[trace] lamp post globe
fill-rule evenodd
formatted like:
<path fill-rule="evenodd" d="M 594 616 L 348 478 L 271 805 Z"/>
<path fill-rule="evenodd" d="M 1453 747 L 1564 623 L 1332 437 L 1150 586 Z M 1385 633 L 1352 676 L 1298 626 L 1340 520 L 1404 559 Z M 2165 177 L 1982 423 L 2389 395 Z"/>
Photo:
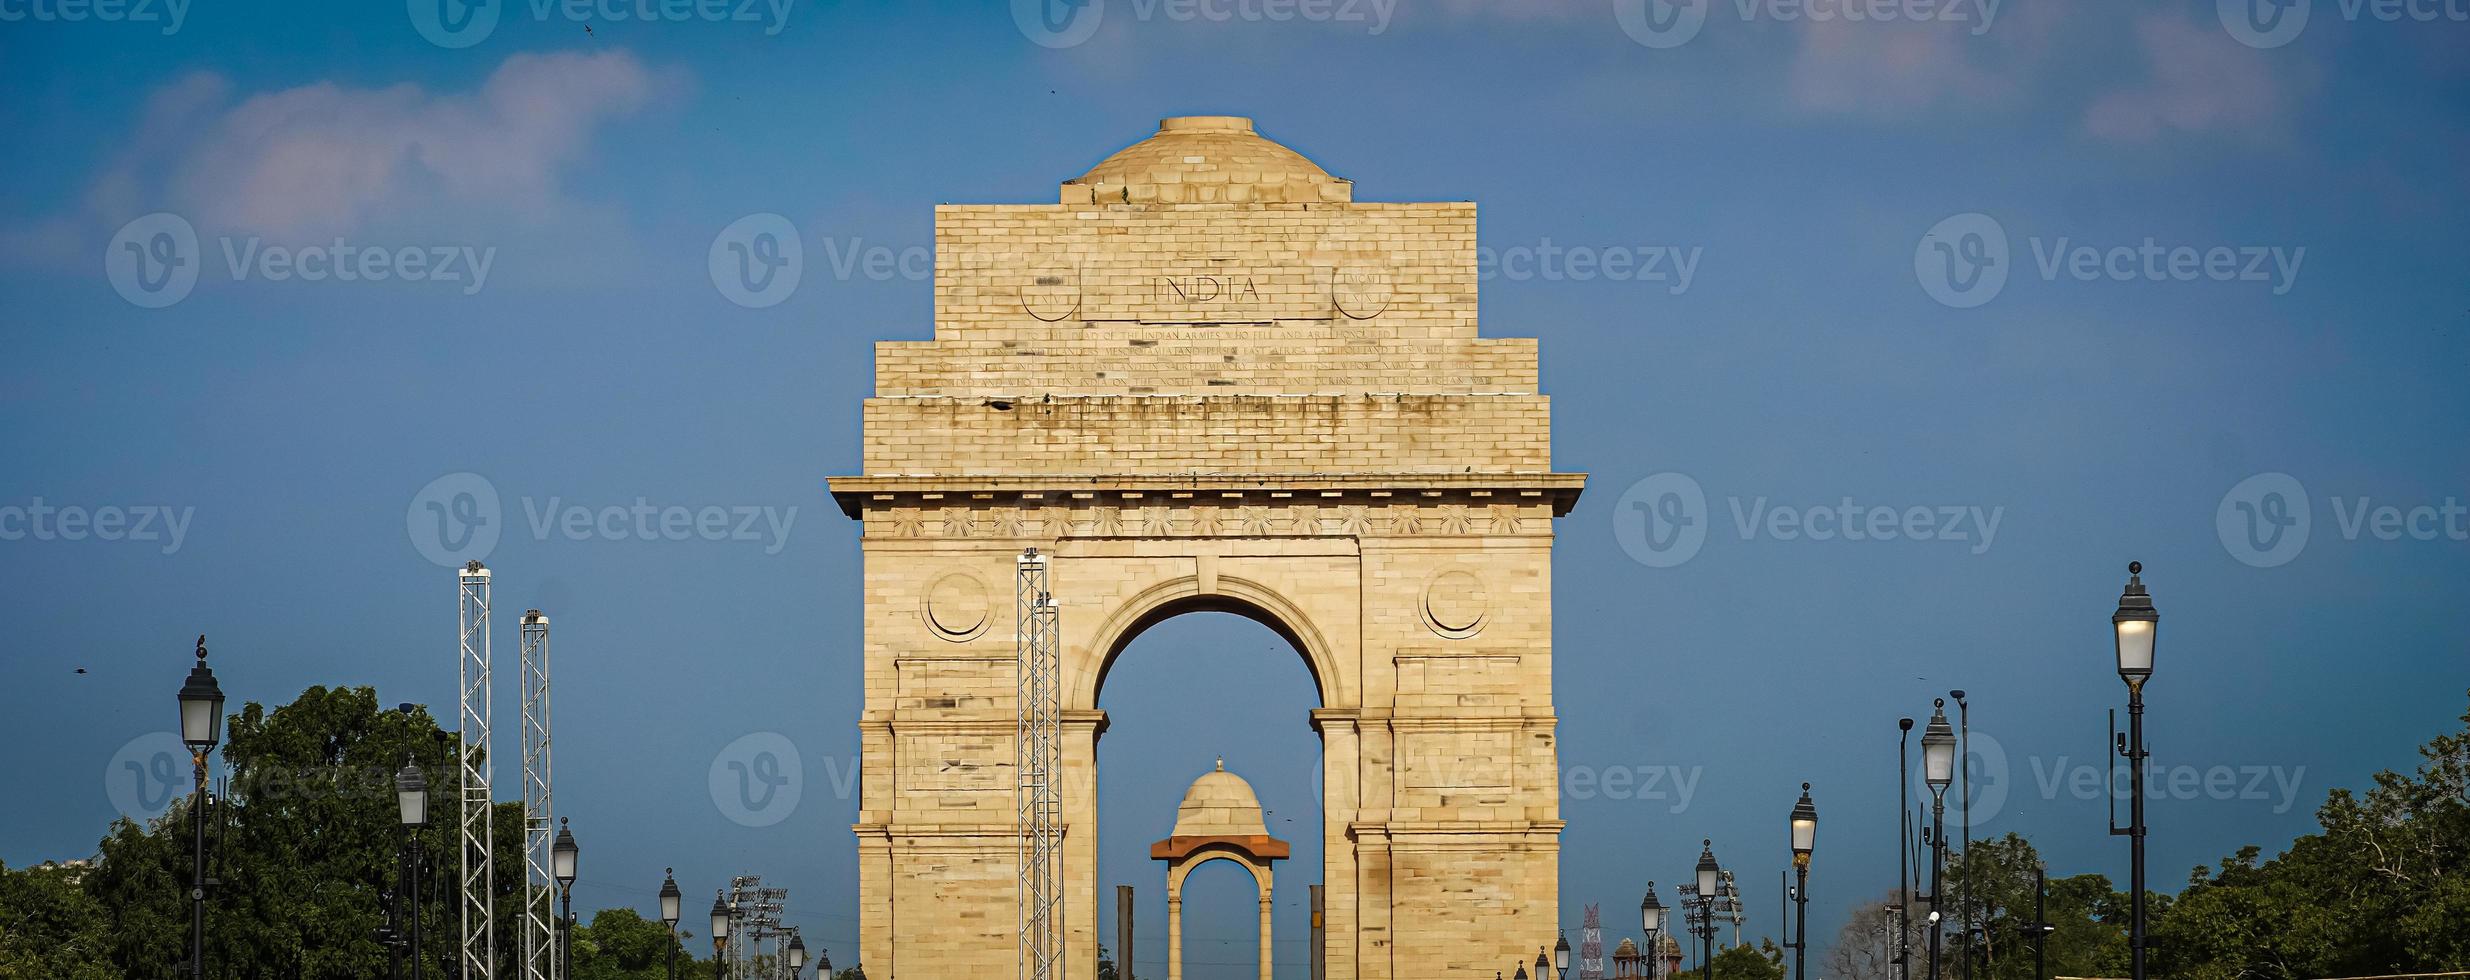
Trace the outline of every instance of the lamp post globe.
<path fill-rule="evenodd" d="M 1695 868 L 1695 874 L 1697 893 L 1703 896 L 1714 896 L 1717 892 L 1721 867 L 1711 853 L 1711 839 L 1702 839 L 1702 854 Z"/>
<path fill-rule="evenodd" d="M 208 652 L 202 634 L 195 650 L 196 661 L 178 694 L 182 741 L 195 753 L 205 753 L 219 743 L 225 698 L 207 661 Z"/>
<path fill-rule="evenodd" d="M 1934 701 L 1934 713 L 1925 730 L 1922 740 L 1925 781 L 1934 794 L 1942 794 L 1953 781 L 1956 743 L 1953 730 L 1943 711 L 1944 699 Z"/>
<path fill-rule="evenodd" d="M 575 839 L 567 825 L 567 818 L 560 818 L 561 828 L 553 843 L 552 854 L 553 875 L 560 884 L 570 888 L 577 877 L 578 848 Z"/>
<path fill-rule="evenodd" d="M 1651 880 L 1641 907 L 1641 921 L 1643 931 L 1651 934 L 1660 932 L 1665 920 L 1666 910 L 1655 891 L 1654 884 Z"/>
<path fill-rule="evenodd" d="M 1570 968 L 1572 948 L 1568 942 L 1564 932 L 1558 939 L 1553 949 L 1553 962 L 1556 976 L 1565 976 Z"/>
<path fill-rule="evenodd" d="M 407 827 L 421 827 L 426 825 L 428 791 L 424 773 L 408 758 L 405 766 L 397 773 L 396 780 L 400 823 Z"/>
<path fill-rule="evenodd" d="M 682 894 L 674 880 L 673 869 L 665 869 L 664 883 L 659 893 L 661 919 L 667 925 L 673 928 L 680 921 Z"/>
<path fill-rule="evenodd" d="M 819 980 L 830 980 L 832 968 L 827 949 L 819 951 L 817 971 Z"/>
<path fill-rule="evenodd" d="M 2130 562 L 2130 579 L 2122 591 L 2118 607 L 2112 618 L 2115 640 L 2116 668 L 2123 680 L 2132 688 L 2140 688 L 2152 672 L 2158 615 L 2146 588 L 2140 581 L 2141 562 Z"/>
<path fill-rule="evenodd" d="M 1791 834 L 1791 849 L 1797 866 L 1806 868 L 1814 848 L 1817 819 L 1814 803 L 1809 793 L 1810 784 L 1805 782 L 1802 786 L 1801 796 L 1792 809 L 1790 818 Z"/>
<path fill-rule="evenodd" d="M 710 933 L 714 946 L 714 974 L 716 978 L 722 977 L 726 968 L 725 952 L 730 931 L 731 909 L 724 899 L 720 890 L 716 890 L 715 900 L 710 911 Z"/>
<path fill-rule="evenodd" d="M 802 941 L 802 936 L 792 935 L 786 954 L 787 964 L 793 976 L 803 969 L 806 951 Z"/>

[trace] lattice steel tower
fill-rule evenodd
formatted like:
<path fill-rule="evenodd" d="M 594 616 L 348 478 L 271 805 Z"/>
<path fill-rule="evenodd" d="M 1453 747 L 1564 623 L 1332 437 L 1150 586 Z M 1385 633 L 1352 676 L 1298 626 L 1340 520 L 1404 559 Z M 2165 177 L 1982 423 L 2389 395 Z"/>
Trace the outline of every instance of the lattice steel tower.
<path fill-rule="evenodd" d="M 491 760 L 488 753 L 491 731 L 490 571 L 474 559 L 459 572 L 459 717 L 458 736 L 461 929 L 459 958 L 463 980 L 490 980 L 494 979 L 493 840 L 491 813 Z"/>
<path fill-rule="evenodd" d="M 1583 923 L 1582 942 L 1579 952 L 1580 957 L 1579 980 L 1606 980 L 1600 905 L 1586 905 Z"/>
<path fill-rule="evenodd" d="M 523 811 L 524 815 L 523 980 L 557 980 L 561 966 L 556 951 L 555 885 L 552 876 L 553 817 L 552 809 L 549 656 L 549 620 L 538 609 L 527 610 L 520 624 L 520 668 L 522 688 Z"/>
<path fill-rule="evenodd" d="M 1048 560 L 1031 547 L 1018 558 L 1016 581 L 1016 681 L 1017 857 L 1020 936 L 1019 976 L 1027 980 L 1058 980 L 1062 975 L 1060 933 L 1062 926 L 1060 759 L 1061 672 L 1057 606 L 1048 586 Z"/>

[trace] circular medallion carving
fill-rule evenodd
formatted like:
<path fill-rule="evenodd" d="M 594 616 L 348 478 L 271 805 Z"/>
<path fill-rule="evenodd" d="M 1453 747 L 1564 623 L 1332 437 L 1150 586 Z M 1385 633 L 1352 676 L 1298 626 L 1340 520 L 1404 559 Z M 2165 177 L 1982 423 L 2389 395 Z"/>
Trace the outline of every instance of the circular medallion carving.
<path fill-rule="evenodd" d="M 1437 634 L 1451 638 L 1469 638 L 1482 630 L 1488 615 L 1488 594 L 1482 582 L 1472 572 L 1452 568 L 1437 574 L 1427 583 L 1423 597 L 1423 614 L 1428 626 Z"/>
<path fill-rule="evenodd" d="M 1052 322 L 1067 318 L 1078 309 L 1081 299 L 1080 275 L 1077 269 L 1068 266 L 1043 264 L 1032 262 L 1021 281 L 1020 296 L 1025 311 L 1041 321 Z"/>
<path fill-rule="evenodd" d="M 1382 313 L 1392 300 L 1394 289 L 1392 277 L 1386 268 L 1369 264 L 1355 264 L 1339 267 L 1332 272 L 1332 296 L 1339 311 L 1353 319 L 1370 319 Z"/>
<path fill-rule="evenodd" d="M 990 604 L 986 586 L 976 575 L 965 571 L 955 571 L 938 578 L 927 590 L 922 611 L 927 627 L 935 634 L 947 640 L 958 642 L 973 638 L 984 632 L 990 618 Z"/>

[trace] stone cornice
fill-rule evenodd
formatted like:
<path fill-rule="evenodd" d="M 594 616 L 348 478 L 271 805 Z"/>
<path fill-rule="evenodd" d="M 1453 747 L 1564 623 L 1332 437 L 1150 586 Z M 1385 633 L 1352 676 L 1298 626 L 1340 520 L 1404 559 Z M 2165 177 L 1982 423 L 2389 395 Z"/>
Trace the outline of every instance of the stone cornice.
<path fill-rule="evenodd" d="M 1504 503 L 1549 501 L 1554 517 L 1565 516 L 1575 504 L 1587 477 L 1582 473 L 1464 473 L 1204 474 L 1137 476 L 1109 475 L 944 475 L 900 474 L 834 477 L 827 486 L 846 516 L 856 520 L 870 507 L 999 504 L 1024 507 L 1165 504 L 1191 502 L 1262 504 L 1353 500 L 1389 503 L 1448 497 L 1495 497 Z"/>

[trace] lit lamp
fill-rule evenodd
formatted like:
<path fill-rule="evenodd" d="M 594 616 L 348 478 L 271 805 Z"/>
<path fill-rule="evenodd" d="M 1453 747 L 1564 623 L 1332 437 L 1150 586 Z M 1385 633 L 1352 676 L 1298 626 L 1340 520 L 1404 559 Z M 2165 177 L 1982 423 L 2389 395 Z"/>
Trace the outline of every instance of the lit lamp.
<path fill-rule="evenodd" d="M 670 934 L 667 959 L 669 980 L 676 980 L 676 928 L 681 916 L 682 893 L 674 881 L 673 868 L 665 869 L 664 883 L 659 893 L 660 915 Z"/>
<path fill-rule="evenodd" d="M 1662 962 L 1661 936 L 1665 925 L 1667 910 L 1655 893 L 1654 884 L 1651 880 L 1641 907 L 1642 928 L 1646 936 L 1649 953 L 1649 979 L 1653 980 Z"/>
<path fill-rule="evenodd" d="M 1956 742 L 1952 728 L 1943 711 L 1944 699 L 1935 699 L 1933 716 L 1927 725 L 1922 740 L 1925 780 L 1932 794 L 1931 860 L 1929 974 L 1930 980 L 1939 980 L 1943 917 L 1939 914 L 1946 847 L 1944 840 L 1944 793 L 1953 781 Z"/>
<path fill-rule="evenodd" d="M 208 652 L 202 633 L 195 647 L 196 662 L 178 694 L 182 740 L 193 754 L 194 782 L 191 811 L 193 830 L 193 877 L 191 893 L 192 921 L 189 972 L 193 980 L 203 980 L 205 913 L 205 796 L 207 781 L 207 757 L 219 742 L 225 699 L 207 662 Z"/>
<path fill-rule="evenodd" d="M 565 818 L 560 818 L 560 830 L 552 845 L 552 874 L 560 885 L 561 899 L 561 925 L 564 937 L 560 950 L 561 976 L 571 976 L 571 941 L 574 922 L 571 909 L 571 889 L 576 879 L 578 848 Z"/>
<path fill-rule="evenodd" d="M 2131 777 L 2131 810 L 2129 827 L 2117 828 L 2113 814 L 2111 834 L 2131 837 L 2131 916 L 2130 929 L 2131 975 L 2134 980 L 2146 980 L 2146 907 L 2144 885 L 2146 828 L 2144 818 L 2144 765 L 2148 754 L 2141 738 L 2142 688 L 2152 672 L 2158 614 L 2140 577 L 2141 562 L 2130 562 L 2130 576 L 2113 617 L 2116 669 L 2129 690 L 2130 730 L 2127 738 L 2116 750 L 2129 761 Z"/>
<path fill-rule="evenodd" d="M 713 940 L 715 952 L 715 979 L 720 980 L 724 977 L 725 961 L 723 957 L 729 936 L 731 911 L 717 889 L 716 896 L 710 912 L 710 934 Z"/>
<path fill-rule="evenodd" d="M 1796 908 L 1795 937 L 1792 944 L 1795 951 L 1795 980 L 1804 977 L 1803 964 L 1806 958 L 1806 914 L 1808 869 L 1814 846 L 1817 818 L 1813 801 L 1809 793 L 1810 784 L 1805 782 L 1799 799 L 1790 813 L 1790 837 L 1797 882 L 1794 897 Z"/>
<path fill-rule="evenodd" d="M 396 777 L 400 824 L 405 827 L 408 853 L 406 866 L 402 869 L 406 880 L 403 889 L 410 909 L 409 943 L 412 954 L 412 977 L 417 980 L 422 976 L 424 956 L 419 923 L 420 905 L 418 886 L 420 880 L 421 851 L 418 832 L 427 822 L 428 787 L 423 773 L 409 757 Z"/>
<path fill-rule="evenodd" d="M 1698 929 L 1702 944 L 1702 969 L 1701 980 L 1712 980 L 1712 944 L 1715 933 L 1715 904 L 1721 879 L 1721 868 L 1711 853 L 1711 839 L 1702 839 L 1702 854 L 1695 868 L 1695 880 L 1696 890 L 1704 915 Z"/>

